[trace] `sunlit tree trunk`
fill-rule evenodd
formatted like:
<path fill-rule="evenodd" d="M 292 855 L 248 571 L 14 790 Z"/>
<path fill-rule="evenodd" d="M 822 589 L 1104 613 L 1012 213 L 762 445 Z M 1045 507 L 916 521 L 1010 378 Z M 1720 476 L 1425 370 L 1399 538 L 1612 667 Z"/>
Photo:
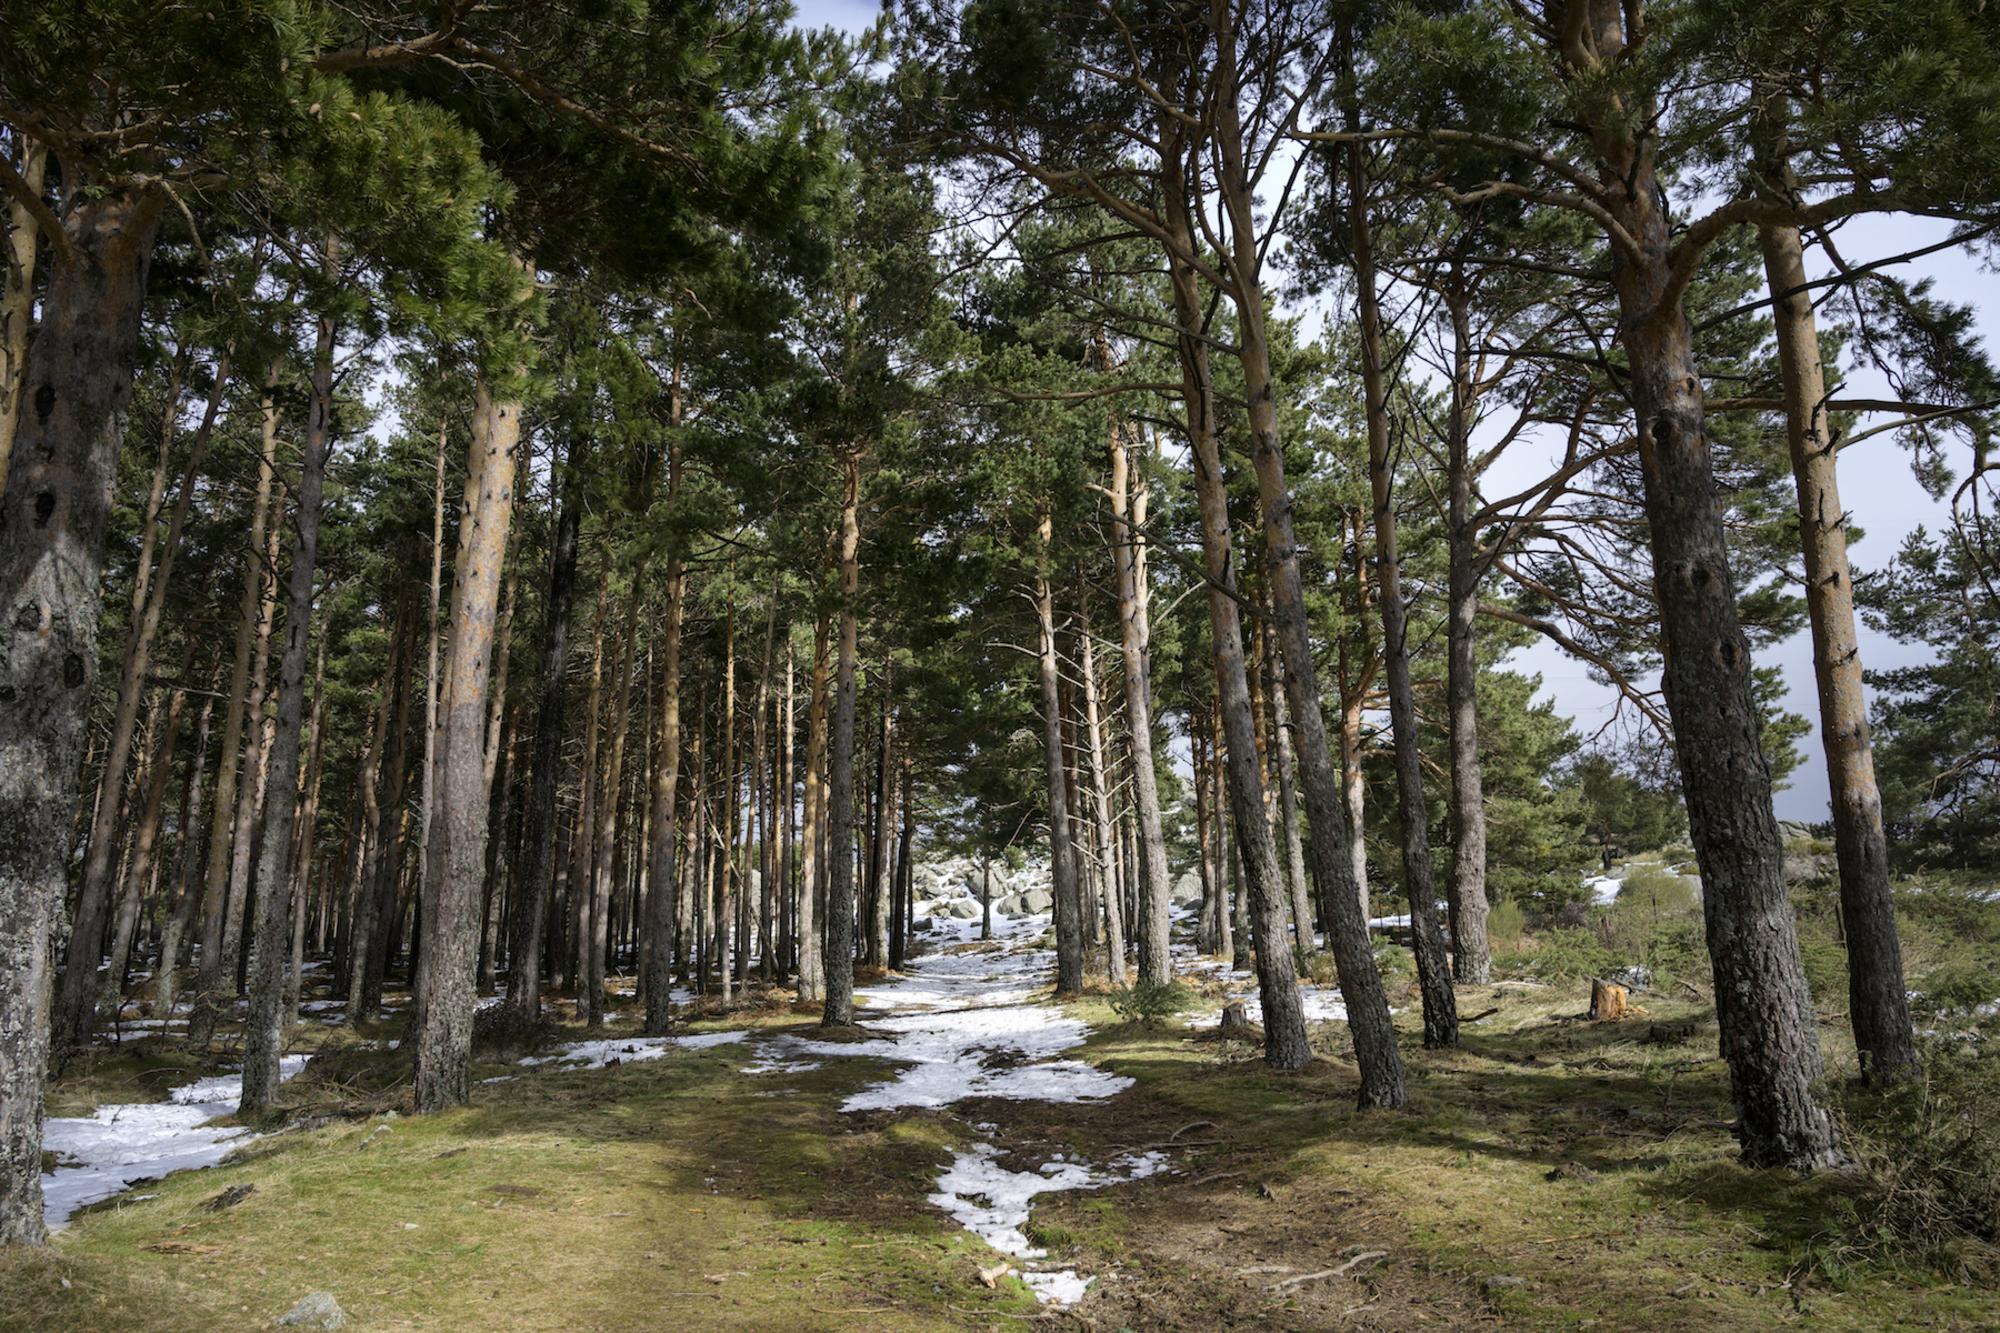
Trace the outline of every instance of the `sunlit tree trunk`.
<path fill-rule="evenodd" d="M 1828 777 L 1848 960 L 1850 1021 L 1867 1078 L 1893 1081 L 1917 1067 L 1917 1059 L 1891 890 L 1881 795 L 1875 774 L 1847 544 L 1847 519 L 1838 488 L 1835 435 L 1830 426 L 1824 370 L 1799 231 L 1795 228 L 1765 227 L 1759 233 L 1769 285 L 1797 498 L 1821 735 Z"/>
<path fill-rule="evenodd" d="M 475 512 L 468 557 L 453 591 L 451 640 L 445 679 L 441 745 L 440 807 L 424 877 L 426 902 L 432 907 L 423 932 L 421 969 L 427 977 L 417 1018 L 415 1105 L 419 1112 L 437 1111 L 466 1101 L 476 992 L 478 918 L 488 833 L 484 761 L 486 698 L 502 574 L 513 507 L 516 458 L 521 439 L 520 402 L 514 397 L 496 398 L 483 374 L 475 380 L 472 447 L 479 455 L 477 492 L 465 501 Z"/>
<path fill-rule="evenodd" d="M 26 369 L 40 233 L 38 225 L 24 200 L 10 199 L 5 215 L 4 271 L 0 273 L 0 492 L 4 494 L 18 422 L 25 401 Z M 39 198 L 44 188 L 48 155 L 45 146 L 23 135 L 16 135 L 19 158 L 12 164 L 24 190 Z"/>
<path fill-rule="evenodd" d="M 830 626 L 827 614 L 823 610 L 815 621 L 813 658 L 810 670 L 806 759 L 804 779 L 800 882 L 798 892 L 798 999 L 808 1004 L 824 998 L 825 966 L 822 932 L 823 881 L 825 873 L 822 826 L 826 818 L 826 789 L 823 777 L 827 747 Z"/>
<path fill-rule="evenodd" d="M 239 601 L 238 625 L 227 695 L 200 903 L 200 952 L 195 983 L 194 1011 L 190 1019 L 190 1041 L 204 1045 L 216 1019 L 214 993 L 220 981 L 233 841 L 240 781 L 245 776 L 244 737 L 247 728 L 260 724 L 250 708 L 250 678 L 257 647 L 264 574 L 263 559 L 274 479 L 273 454 L 277 417 L 274 391 L 282 363 L 275 358 L 267 368 L 260 411 L 264 423 L 257 486 L 252 502 Z"/>
<path fill-rule="evenodd" d="M 1162 129 L 1169 148 L 1162 175 L 1169 229 L 1180 252 L 1168 254 L 1185 409 L 1193 448 L 1192 467 L 1199 507 L 1218 711 L 1226 741 L 1225 774 L 1239 842 L 1247 842 L 1244 858 L 1265 1035 L 1265 1063 L 1280 1069 L 1299 1069 L 1311 1060 L 1291 945 L 1285 928 L 1276 851 L 1264 818 L 1264 798 L 1256 764 L 1256 747 L 1232 553 L 1226 490 L 1215 427 L 1215 389 L 1210 369 L 1198 279 L 1183 257 L 1195 253 L 1194 228 L 1188 209 L 1185 128 L 1169 124 Z"/>
<path fill-rule="evenodd" d="M 1126 985 L 1125 928 L 1119 891 L 1113 870 L 1111 807 L 1093 640 L 1086 607 L 1080 605 L 1078 640 L 1084 704 L 1084 720 L 1090 762 L 1094 819 L 1093 825 L 1099 860 L 1106 871 L 1101 894 L 1107 951 L 1107 975 L 1112 985 Z"/>

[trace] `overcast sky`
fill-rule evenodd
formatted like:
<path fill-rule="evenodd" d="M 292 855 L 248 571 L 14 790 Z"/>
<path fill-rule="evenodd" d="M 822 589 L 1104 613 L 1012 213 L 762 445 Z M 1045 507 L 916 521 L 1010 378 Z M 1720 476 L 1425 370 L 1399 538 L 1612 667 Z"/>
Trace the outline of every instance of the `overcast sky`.
<path fill-rule="evenodd" d="M 1886 433 L 1841 454 L 1840 479 L 1843 502 L 1864 535 L 1851 556 L 1858 573 L 1882 565 L 1893 555 L 1907 534 L 1921 524 L 1935 531 L 1945 522 L 1945 509 L 1916 483 L 1907 456 Z M 1818 736 L 1809 633 L 1803 629 L 1796 636 L 1763 652 L 1758 661 L 1779 665 L 1786 681 L 1789 707 L 1815 722 L 1815 729 L 1802 743 L 1809 757 L 1775 799 L 1779 817 L 1812 821 L 1827 818 L 1827 786 Z M 1540 642 L 1516 655 L 1515 666 L 1542 675 L 1545 691 L 1586 733 L 1595 731 L 1615 708 L 1615 692 L 1591 680 L 1585 667 L 1551 644 Z M 1980 335 L 1990 350 L 2000 339 L 2000 278 L 1961 253 L 1947 252 L 1896 270 L 1907 277 L 1932 276 L 1941 295 L 1976 308 Z M 1839 232 L 1843 256 L 1851 265 L 1913 249 L 1947 234 L 1944 224 L 1925 219 L 1895 216 L 1856 219 Z M 878 0 L 797 0 L 799 23 L 812 27 L 835 26 L 856 34 L 882 12 Z M 1915 663 L 1929 655 L 1927 645 L 1900 644 L 1863 627 L 1861 642 L 1864 664 L 1879 669 Z M 1538 460 L 1523 447 L 1504 460 L 1490 486 L 1498 489 L 1509 474 L 1532 479 Z M 1847 391 L 1860 397 L 1888 392 L 1872 374 L 1854 373 L 1846 382 Z M 1826 268 L 1815 254 L 1807 262 L 1817 278 Z"/>

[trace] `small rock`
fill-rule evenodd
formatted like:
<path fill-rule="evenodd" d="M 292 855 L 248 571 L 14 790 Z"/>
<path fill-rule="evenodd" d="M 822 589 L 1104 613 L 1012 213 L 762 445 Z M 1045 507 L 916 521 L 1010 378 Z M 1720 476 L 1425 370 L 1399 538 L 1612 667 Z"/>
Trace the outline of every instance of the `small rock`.
<path fill-rule="evenodd" d="M 256 1185 L 245 1183 L 231 1186 L 205 1202 L 202 1206 L 206 1211 L 219 1212 L 232 1207 L 254 1192 Z"/>
<path fill-rule="evenodd" d="M 334 1330 L 346 1327 L 348 1322 L 346 1314 L 331 1293 L 322 1291 L 311 1293 L 299 1301 L 275 1321 L 275 1326 L 324 1330 Z"/>
<path fill-rule="evenodd" d="M 1499 1275 L 1486 1278 L 1482 1283 L 1483 1290 L 1490 1295 L 1500 1290 L 1527 1286 L 1527 1279 L 1518 1276 L 1506 1275 Z"/>

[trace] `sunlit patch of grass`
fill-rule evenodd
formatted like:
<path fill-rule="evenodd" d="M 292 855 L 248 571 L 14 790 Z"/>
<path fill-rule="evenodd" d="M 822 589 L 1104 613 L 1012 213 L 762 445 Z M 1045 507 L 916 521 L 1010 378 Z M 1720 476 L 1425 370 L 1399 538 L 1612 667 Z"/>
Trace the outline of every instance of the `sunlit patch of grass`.
<path fill-rule="evenodd" d="M 263 1327 L 308 1291 L 330 1290 L 359 1327 L 628 1328 L 944 1328 L 1034 1308 L 1026 1292 L 983 1288 L 976 1275 L 992 1254 L 923 1201 L 957 1134 L 942 1118 L 843 1117 L 835 1108 L 846 1093 L 884 1072 L 878 1060 L 846 1060 L 774 1080 L 739 1074 L 743 1048 L 725 1045 L 599 1071 L 532 1070 L 486 1062 L 509 1081 L 476 1085 L 470 1107 L 434 1117 L 372 1115 L 264 1137 L 221 1168 L 177 1175 L 78 1219 L 49 1252 L 0 1255 L 0 1328 L 199 1329 Z M 234 1184 L 255 1187 L 238 1204 L 211 1213 L 203 1204 Z M 287 1090 L 296 1108 L 325 1101 L 325 1093 L 297 1083 Z M 394 1055 L 351 1056 L 392 1066 Z"/>

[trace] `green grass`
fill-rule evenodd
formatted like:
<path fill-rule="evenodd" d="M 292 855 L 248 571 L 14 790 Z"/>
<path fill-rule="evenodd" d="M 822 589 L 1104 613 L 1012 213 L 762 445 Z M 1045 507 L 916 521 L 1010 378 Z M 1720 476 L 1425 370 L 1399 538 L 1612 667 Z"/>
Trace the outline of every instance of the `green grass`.
<path fill-rule="evenodd" d="M 1296 1075 L 1267 1071 L 1250 1045 L 1166 1021 L 1124 1023 L 1104 993 L 1068 1006 L 1096 1028 L 1078 1055 L 1136 1079 L 1134 1089 L 1102 1105 L 976 1102 L 937 1112 L 841 1114 L 843 1097 L 884 1073 L 880 1061 L 848 1058 L 775 1079 L 742 1075 L 743 1046 L 677 1051 L 658 1061 L 570 1073 L 481 1060 L 472 1106 L 440 1117 L 383 1116 L 407 1096 L 406 1063 L 335 1032 L 303 1035 L 344 1049 L 327 1081 L 288 1084 L 280 1127 L 222 1168 L 179 1176 L 84 1215 L 47 1252 L 0 1255 L 0 1328 L 259 1329 L 308 1291 L 331 1290 L 361 1328 L 1013 1328 L 1038 1309 L 1018 1280 L 980 1281 L 999 1259 L 926 1202 L 942 1163 L 994 1121 L 1015 1170 L 1066 1152 L 1100 1163 L 1134 1150 L 1165 1151 L 1175 1171 L 1127 1186 L 1042 1196 L 1027 1229 L 1054 1261 L 1104 1278 L 1078 1315 L 1106 1328 L 1429 1326 L 1892 1329 L 2000 1327 L 2000 1294 L 1891 1245 L 1851 1246 L 1840 1229 L 1869 1199 L 1869 1181 L 1851 1172 L 1800 1178 L 1738 1166 L 1712 1010 L 1697 968 L 1681 966 L 1620 1025 L 1586 1021 L 1587 981 L 1460 988 L 1465 1040 L 1456 1051 L 1422 1050 L 1418 999 L 1404 969 L 1387 973 L 1409 1078 L 1407 1111 L 1358 1114 L 1351 1046 L 1344 1024 L 1314 1025 L 1315 1064 Z M 1986 997 L 2000 959 L 2000 909 L 1963 885 L 1900 894 L 1908 975 L 1941 1012 Z M 137 1100 L 202 1071 L 169 1046 L 144 1042 L 69 1072 L 53 1102 L 75 1113 L 99 1101 Z M 1797 899 L 1831 1081 L 1854 1069 L 1844 1018 L 1844 957 L 1822 889 Z M 1652 899 L 1573 928 L 1618 962 L 1686 927 L 1690 904 L 1657 910 Z M 779 1000 L 704 1014 L 702 1024 L 784 1028 L 810 1019 Z M 210 1213 L 202 1205 L 237 1183 L 256 1187 L 236 1206 Z M 1520 943 L 1530 965 L 1549 940 L 1524 924 Z M 1193 986 L 1206 1008 L 1221 992 L 1207 977 Z"/>
<path fill-rule="evenodd" d="M 796 1093 L 770 1097 L 770 1080 L 741 1075 L 742 1047 L 717 1047 L 608 1070 L 567 1073 L 482 1064 L 478 1077 L 516 1074 L 509 1082 L 478 1085 L 472 1106 L 443 1116 L 346 1119 L 262 1138 L 224 1167 L 168 1178 L 143 1202 L 111 1201 L 77 1219 L 48 1252 L 0 1255 L 0 1328 L 181 1329 L 262 1328 L 308 1291 L 331 1290 L 360 1328 L 656 1329 L 664 1322 L 715 1328 L 938 1328 L 1034 1308 L 1017 1282 L 989 1291 L 976 1278 L 992 1253 L 922 1201 L 959 1131 L 944 1117 L 856 1119 L 832 1110 L 847 1092 L 882 1073 L 879 1062 L 852 1059 L 786 1078 Z M 294 1108 L 324 1105 L 338 1094 L 302 1080 L 286 1088 Z M 238 1183 L 255 1187 L 240 1204 L 212 1213 L 202 1204 Z"/>

